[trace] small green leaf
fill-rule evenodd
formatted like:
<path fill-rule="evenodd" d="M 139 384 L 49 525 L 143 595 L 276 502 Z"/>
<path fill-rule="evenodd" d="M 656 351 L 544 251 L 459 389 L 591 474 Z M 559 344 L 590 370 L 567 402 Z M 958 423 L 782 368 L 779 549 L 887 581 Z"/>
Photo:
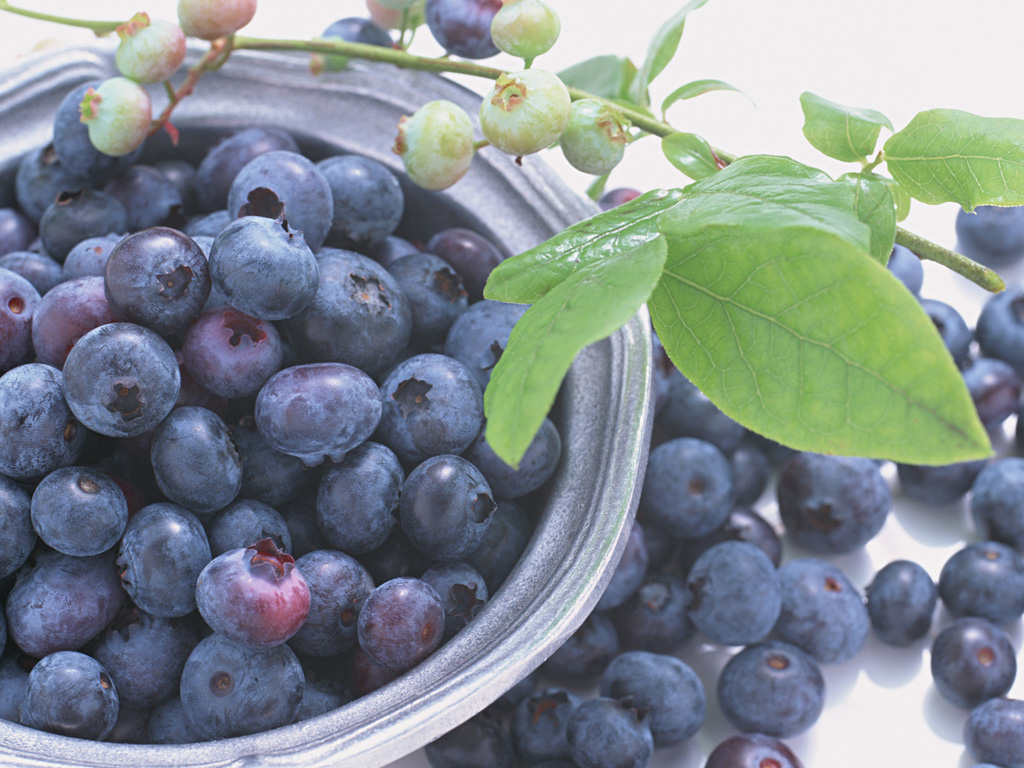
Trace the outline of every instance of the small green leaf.
<path fill-rule="evenodd" d="M 991 455 L 991 447 L 961 376 L 931 322 L 916 300 L 849 236 L 858 228 L 868 229 L 855 218 L 849 187 L 808 173 L 811 169 L 777 158 L 752 163 L 745 157 L 712 177 L 686 188 L 684 199 L 659 219 L 669 247 L 663 276 L 648 302 L 656 331 L 674 363 L 729 416 L 757 432 L 801 450 L 884 458 L 916 464 L 946 464 Z M 809 194 L 815 186 L 822 192 L 817 206 Z"/>
<path fill-rule="evenodd" d="M 739 89 L 721 80 L 707 79 L 690 82 L 677 88 L 663 101 L 661 109 L 663 115 L 676 101 L 690 99 L 714 91 L 731 91 L 743 94 Z"/>
<path fill-rule="evenodd" d="M 810 92 L 803 92 L 800 97 L 804 118 L 803 132 L 810 144 L 827 156 L 843 161 L 858 161 L 873 153 L 882 127 L 893 130 L 893 126 L 887 117 L 878 111 L 844 106 L 825 99 Z"/>
<path fill-rule="evenodd" d="M 649 104 L 648 88 L 651 82 L 660 74 L 675 55 L 681 38 L 688 13 L 705 5 L 708 0 L 691 0 L 659 28 L 650 42 L 647 55 L 629 89 L 629 98 L 638 103 Z"/>
<path fill-rule="evenodd" d="M 912 202 L 912 199 L 908 192 L 897 182 L 891 178 L 874 174 L 888 185 L 894 201 L 897 222 L 901 222 L 905 220 L 909 214 Z"/>
<path fill-rule="evenodd" d="M 657 237 L 657 216 L 680 200 L 683 192 L 676 190 L 652 190 L 631 201 L 571 226 L 543 243 L 501 263 L 491 273 L 484 290 L 485 298 L 517 303 L 534 303 L 580 269 L 593 263 L 616 257 L 620 251 L 628 251 Z"/>
<path fill-rule="evenodd" d="M 846 183 L 853 190 L 855 211 L 859 219 L 870 227 L 870 254 L 884 266 L 887 264 L 895 242 L 896 222 L 896 213 L 893 197 L 886 180 L 878 176 L 860 173 L 840 176 L 839 181 Z"/>
<path fill-rule="evenodd" d="M 559 72 L 558 76 L 566 86 L 579 88 L 602 98 L 629 102 L 628 96 L 630 87 L 637 72 L 637 67 L 627 58 L 611 55 L 601 55 L 584 61 Z"/>
<path fill-rule="evenodd" d="M 717 173 L 724 165 L 718 161 L 710 144 L 700 136 L 690 133 L 673 133 L 662 139 L 662 150 L 665 156 L 673 166 L 692 179 L 699 180 Z"/>
<path fill-rule="evenodd" d="M 517 323 L 485 391 L 486 439 L 497 455 L 510 465 L 517 466 L 553 403 L 561 382 L 578 352 L 584 347 L 609 335 L 626 323 L 647 300 L 661 275 L 667 251 L 665 238 L 658 236 L 610 254 L 606 258 L 588 263 L 536 301 Z"/>
<path fill-rule="evenodd" d="M 928 204 L 957 201 L 967 212 L 982 204 L 1009 206 L 1024 204 L 1024 120 L 1009 118 L 986 118 L 958 110 L 936 109 L 917 114 L 906 127 L 889 138 L 884 145 L 884 153 L 888 168 L 893 177 L 912 197 Z"/>

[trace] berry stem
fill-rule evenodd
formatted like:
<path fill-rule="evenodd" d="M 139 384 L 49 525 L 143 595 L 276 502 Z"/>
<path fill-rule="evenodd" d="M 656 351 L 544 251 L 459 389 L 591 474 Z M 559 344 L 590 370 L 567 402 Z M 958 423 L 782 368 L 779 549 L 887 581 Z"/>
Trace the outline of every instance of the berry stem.
<path fill-rule="evenodd" d="M 956 252 L 943 247 L 909 231 L 897 226 L 895 242 L 906 247 L 922 259 L 930 260 L 940 264 L 965 277 L 990 292 L 997 293 L 1005 289 L 1005 282 L 996 272 Z"/>
<path fill-rule="evenodd" d="M 486 139 L 481 139 L 481 140 L 474 142 L 473 146 L 474 152 L 478 151 L 488 146 L 490 146 L 490 142 Z"/>
<path fill-rule="evenodd" d="M 154 135 L 166 126 L 174 110 L 183 99 L 192 93 L 196 84 L 205 73 L 219 68 L 228 58 L 233 46 L 233 39 L 229 37 L 212 42 L 209 49 L 197 63 L 189 69 L 186 78 L 176 91 L 167 80 L 164 84 L 169 98 L 168 104 L 157 118 L 152 122 L 149 135 Z"/>
<path fill-rule="evenodd" d="M 118 27 L 122 25 L 125 21 L 95 21 L 78 19 L 43 13 L 11 5 L 7 0 L 0 0 L 0 11 L 6 11 L 13 14 L 44 21 L 70 26 L 91 29 L 99 37 L 116 31 Z"/>

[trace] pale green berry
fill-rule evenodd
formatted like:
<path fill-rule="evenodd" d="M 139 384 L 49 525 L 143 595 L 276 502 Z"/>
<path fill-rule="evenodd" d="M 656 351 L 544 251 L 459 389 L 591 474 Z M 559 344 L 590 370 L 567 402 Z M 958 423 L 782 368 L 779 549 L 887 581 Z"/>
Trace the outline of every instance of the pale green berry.
<path fill-rule="evenodd" d="M 186 35 L 206 40 L 215 40 L 233 34 L 248 24 L 256 13 L 257 0 L 179 0 L 177 10 L 180 25 Z"/>
<path fill-rule="evenodd" d="M 186 51 L 186 38 L 181 28 L 171 22 L 160 20 L 151 21 L 147 13 L 138 13 L 127 22 L 116 29 L 121 41 L 115 53 L 115 61 L 119 71 L 125 76 L 142 83 L 155 83 L 168 79 L 182 64 Z"/>
<path fill-rule="evenodd" d="M 548 51 L 554 44 L 560 34 L 560 21 L 556 12 L 542 0 L 503 0 L 503 6 L 494 16 L 491 26 L 491 37 L 497 48 L 505 53 L 525 59 L 528 67 L 534 58 Z"/>
<path fill-rule="evenodd" d="M 473 129 L 469 115 L 459 106 L 447 100 L 437 100 L 423 105 L 411 116 L 403 116 L 399 122 L 399 131 L 393 150 L 401 156 L 408 176 L 418 186 L 431 190 L 445 189 L 463 177 L 468 170 L 474 152 Z"/>
<path fill-rule="evenodd" d="M 621 113 L 595 99 L 582 99 L 573 103 L 568 124 L 559 141 L 560 146 L 567 161 L 576 169 L 589 174 L 600 175 L 610 172 L 622 159 L 626 144 L 632 139 L 629 131 L 630 123 Z"/>
<path fill-rule="evenodd" d="M 571 101 L 567 88 L 556 75 L 540 69 L 527 69 L 519 72 L 503 74 L 497 79 L 491 92 L 481 103 L 479 118 L 482 132 L 490 144 L 509 154 L 519 156 L 534 153 L 555 143 L 565 128 L 570 115 Z"/>
<path fill-rule="evenodd" d="M 89 88 L 80 106 L 81 121 L 87 125 L 90 141 L 97 150 L 107 155 L 118 156 L 126 155 L 142 145 L 148 134 L 152 119 L 151 101 L 145 90 L 137 82 L 125 77 L 115 77 L 104 81 L 95 89 Z"/>

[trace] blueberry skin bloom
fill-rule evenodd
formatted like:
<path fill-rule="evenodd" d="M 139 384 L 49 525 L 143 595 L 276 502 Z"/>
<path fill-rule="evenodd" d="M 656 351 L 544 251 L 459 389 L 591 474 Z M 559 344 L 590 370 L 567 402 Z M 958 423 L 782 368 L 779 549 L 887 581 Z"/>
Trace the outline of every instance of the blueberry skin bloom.
<path fill-rule="evenodd" d="M 830 563 L 814 558 L 800 558 L 787 563 L 778 570 L 782 607 L 774 629 L 780 639 L 800 647 L 821 663 L 840 663 L 854 657 L 866 640 L 870 626 L 870 620 L 862 596 L 841 570 Z"/>
<path fill-rule="evenodd" d="M 375 586 L 373 579 L 364 567 L 352 557 L 340 552 L 328 550 L 315 550 L 304 555 L 296 561 L 296 567 L 306 579 L 310 593 L 310 607 L 305 621 L 289 642 L 293 649 L 312 656 L 323 657 L 341 653 L 354 646 L 357 640 L 357 621 L 363 604 Z"/>
<path fill-rule="evenodd" d="M 882 642 L 896 646 L 906 646 L 925 636 L 931 628 L 932 618 L 938 597 L 937 587 L 926 571 L 918 564 L 905 560 L 897 560 L 888 564 L 878 571 L 866 591 L 868 612 L 875 634 Z"/>
<path fill-rule="evenodd" d="M 691 570 L 687 582 L 692 598 L 689 610 L 690 619 L 697 628 L 715 642 L 727 645 L 742 645 L 758 641 L 770 632 L 780 613 L 782 603 L 778 573 L 768 556 L 755 545 L 740 541 L 728 541 L 713 546 L 698 558 Z"/>
<path fill-rule="evenodd" d="M 486 439 L 486 425 L 463 453 L 484 475 L 496 496 L 505 499 L 518 499 L 538 489 L 551 478 L 558 466 L 562 447 L 560 435 L 553 422 L 546 417 L 520 461 L 518 469 L 511 467 L 495 454 Z"/>
<path fill-rule="evenodd" d="M 569 759 L 569 747 L 566 738 L 566 729 L 569 717 L 582 700 L 578 696 L 562 689 L 549 688 L 530 695 L 518 702 L 513 711 L 511 722 L 511 732 L 516 751 L 521 757 L 534 765 L 542 761 Z"/>
<path fill-rule="evenodd" d="M 425 6 L 425 21 L 433 37 L 449 54 L 470 59 L 483 59 L 496 55 L 500 52 L 493 42 L 490 31 L 491 24 L 501 5 L 500 0 L 428 0 Z"/>
<path fill-rule="evenodd" d="M 988 357 L 994 357 L 1010 364 L 1019 374 L 1024 375 L 1024 286 L 1014 285 L 988 299 L 978 318 L 975 333 L 983 354 Z"/>
<path fill-rule="evenodd" d="M 233 501 L 241 488 L 242 478 L 241 462 L 227 427 L 221 418 L 208 409 L 196 406 L 186 406 L 175 409 L 157 428 L 153 437 L 151 451 L 151 463 L 158 486 L 167 498 L 199 515 L 209 514 L 225 507 Z"/>
<path fill-rule="evenodd" d="M 234 216 L 267 216 L 272 219 L 282 216 L 289 221 L 289 226 L 302 233 L 307 244 L 314 252 L 322 246 L 332 225 L 334 206 L 330 184 L 314 163 L 298 153 L 285 150 L 274 150 L 259 155 L 243 167 L 232 182 L 228 195 L 227 211 Z"/>
<path fill-rule="evenodd" d="M 4 541 L 4 545 L 0 550 L 0 579 L 5 578 L 13 573 L 25 563 L 35 546 L 37 537 L 31 521 L 31 496 L 16 482 L 0 473 L 0 541 Z"/>
<path fill-rule="evenodd" d="M 260 435 L 276 450 L 299 458 L 308 466 L 315 466 L 328 457 L 333 461 L 340 461 L 346 453 L 361 444 L 373 434 L 381 419 L 381 393 L 372 379 L 357 368 L 339 363 L 321 363 L 296 366 L 282 370 L 269 379 L 260 391 L 255 403 L 255 418 Z"/>
<path fill-rule="evenodd" d="M 799 453 L 790 459 L 782 469 L 777 488 L 780 514 L 787 531 L 797 543 L 815 552 L 836 554 L 852 552 L 872 539 L 882 527 L 889 513 L 891 502 L 889 490 L 875 463 L 869 459 L 833 456 L 813 453 Z"/>
<path fill-rule="evenodd" d="M 203 639 L 193 650 L 183 668 L 180 690 L 183 709 L 189 725 L 205 739 L 218 739 L 255 733 L 289 724 L 293 721 L 303 694 L 305 682 L 301 664 L 286 643 L 269 648 L 247 647 L 215 633 Z"/>
<path fill-rule="evenodd" d="M 989 699 L 1005 695 L 1013 684 L 1017 669 L 1015 650 L 1005 632 L 987 620 L 975 617 L 965 617 L 950 623 L 937 635 L 932 645 L 931 662 L 932 677 L 937 689 L 948 700 L 958 706 L 969 709 Z"/>
<path fill-rule="evenodd" d="M 976 760 L 995 765 L 1001 768 L 1024 768 L 1024 701 L 1006 698 L 994 698 L 981 704 L 972 710 L 964 728 L 964 743 L 971 756 Z"/>
<path fill-rule="evenodd" d="M 987 465 L 975 478 L 970 503 L 971 514 L 976 524 L 990 540 L 997 541 L 1018 549 L 1024 546 L 1024 458 L 1008 457 Z"/>
<path fill-rule="evenodd" d="M 87 655 L 71 651 L 62 651 L 50 655 L 36 664 L 29 675 L 25 698 L 21 710 L 21 722 L 31 727 L 52 733 L 86 739 L 103 740 L 112 730 L 119 714 L 119 699 L 113 681 L 100 663 Z"/>
<path fill-rule="evenodd" d="M 32 352 L 32 331 L 33 317 L 41 300 L 40 292 L 24 277 L 10 270 L 0 268 L 0 371 L 5 371 L 20 365 Z"/>
<path fill-rule="evenodd" d="M 404 196 L 397 178 L 387 167 L 375 160 L 357 155 L 343 155 L 329 158 L 318 163 L 317 167 L 329 184 L 333 201 L 332 236 L 340 247 L 362 250 L 379 246 L 397 228 L 404 210 Z"/>
<path fill-rule="evenodd" d="M 290 221 L 283 218 L 269 219 L 258 216 L 245 216 L 228 225 L 217 235 L 209 255 L 209 266 L 213 289 L 219 291 L 229 305 L 241 312 L 263 320 L 277 321 L 292 317 L 309 305 L 316 294 L 319 283 L 318 263 L 301 231 L 293 229 Z"/>
<path fill-rule="evenodd" d="M 1008 207 L 984 205 L 977 207 L 972 214 L 958 209 L 955 225 L 957 240 L 957 249 L 973 260 L 990 267 L 1004 267 L 1015 263 L 1024 257 L 1024 206 L 1012 206 Z"/>
<path fill-rule="evenodd" d="M 393 369 L 382 385 L 383 408 L 380 422 L 379 437 L 405 464 L 417 464 L 432 456 L 443 454 L 460 454 L 467 449 L 479 432 L 483 421 L 483 397 L 476 380 L 464 365 L 443 355 L 423 354 L 406 359 Z"/>
<path fill-rule="evenodd" d="M 507 731 L 502 722 L 486 710 L 444 734 L 423 748 L 430 765 L 440 768 L 511 768 L 517 765 L 516 757 Z"/>
<path fill-rule="evenodd" d="M 180 390 L 180 372 L 173 350 L 156 332 L 139 325 L 128 323 L 112 323 L 95 328 L 84 335 L 71 350 L 64 365 L 64 390 L 68 405 L 79 420 L 92 430 L 111 437 L 130 437 L 140 435 L 156 427 L 172 410 Z"/>
<path fill-rule="evenodd" d="M 444 346 L 444 354 L 460 361 L 472 372 L 483 391 L 489 382 L 491 373 L 507 346 L 512 329 L 528 308 L 527 305 L 505 303 L 484 299 L 473 304 L 455 320 L 449 329 Z"/>
<path fill-rule="evenodd" d="M 483 476 L 470 462 L 458 456 L 440 455 L 426 460 L 412 471 L 403 485 L 400 501 L 400 513 L 403 530 L 416 548 L 429 558 L 438 561 L 453 561 L 463 559 L 474 551 L 483 540 L 496 507 L 490 488 Z"/>
<path fill-rule="evenodd" d="M 677 538 L 691 538 L 709 534 L 727 519 L 732 503 L 732 483 L 729 463 L 718 448 L 708 442 L 692 438 L 676 438 L 660 445 L 650 452 L 638 513 L 640 521 Z"/>
<path fill-rule="evenodd" d="M 357 626 L 359 645 L 375 663 L 391 671 L 400 673 L 410 669 L 431 654 L 442 642 L 445 620 L 442 602 L 435 589 L 420 579 L 401 577 L 382 583 L 367 597 L 360 612 Z"/>
<path fill-rule="evenodd" d="M 79 458 L 87 434 L 69 410 L 62 388 L 62 382 L 66 379 L 57 369 L 47 365 L 33 363 L 20 366 L 0 376 L 0 474 L 18 481 L 30 481 L 41 478 L 55 469 L 72 464 Z"/>
<path fill-rule="evenodd" d="M 187 235 L 167 227 L 154 227 L 131 235 L 118 242 L 111 251 L 105 266 L 105 295 L 116 320 L 136 323 L 151 329 L 164 336 L 183 330 L 198 317 L 210 294 L 211 282 L 207 260 L 201 248 Z"/>
<path fill-rule="evenodd" d="M 400 258 L 389 265 L 388 270 L 395 278 L 409 301 L 412 315 L 412 329 L 410 345 L 422 349 L 430 349 L 443 344 L 451 325 L 468 308 L 468 295 L 461 278 L 448 263 L 439 257 L 428 253 L 415 253 Z"/>
<path fill-rule="evenodd" d="M 610 664 L 602 676 L 600 686 L 600 695 L 622 700 L 629 697 L 634 707 L 649 710 L 649 723 L 655 746 L 660 747 L 678 743 L 692 737 L 703 724 L 706 708 L 706 698 L 703 685 L 693 669 L 676 657 L 639 651 L 631 651 L 620 655 Z"/>
<path fill-rule="evenodd" d="M 732 657 L 721 671 L 717 685 L 718 702 L 727 719 L 740 731 L 753 731 L 781 738 L 797 735 L 809 729 L 817 720 L 823 710 L 825 685 L 819 668 L 810 656 L 795 646 L 783 642 L 769 641 L 748 646 Z"/>
<path fill-rule="evenodd" d="M 570 715 L 566 730 L 572 761 L 581 768 L 642 768 L 648 764 L 653 752 L 653 739 L 647 718 L 628 703 L 605 697 L 599 697 L 582 702 Z"/>
<path fill-rule="evenodd" d="M 969 544 L 951 556 L 941 569 L 937 592 L 948 610 L 955 616 L 980 616 L 999 625 L 1008 624 L 1024 614 L 1024 560 L 1013 549 L 996 542 L 978 542 Z"/>
<path fill-rule="evenodd" d="M 32 497 L 32 523 L 44 542 L 65 554 L 81 557 L 98 554 L 115 546 L 123 533 L 129 517 L 127 502 L 121 489 L 105 473 L 86 467 L 65 467 L 49 474 L 37 486 Z"/>
<path fill-rule="evenodd" d="M 155 616 L 166 618 L 184 616 L 195 609 L 195 586 L 201 571 L 212 558 L 207 537 L 202 525 L 196 516 L 184 508 L 170 503 L 155 503 L 140 510 L 130 519 L 121 543 L 118 564 L 122 571 L 121 580 L 125 589 L 139 608 Z"/>

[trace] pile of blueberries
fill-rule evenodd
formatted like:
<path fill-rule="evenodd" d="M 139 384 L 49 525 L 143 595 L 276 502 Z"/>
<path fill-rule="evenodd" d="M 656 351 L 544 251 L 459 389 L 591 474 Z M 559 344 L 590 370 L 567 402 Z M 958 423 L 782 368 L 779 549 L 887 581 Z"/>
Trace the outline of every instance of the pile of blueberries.
<path fill-rule="evenodd" d="M 0 717 L 45 731 L 82 738 L 137 743 L 197 742 L 263 731 L 327 712 L 382 686 L 424 659 L 470 621 L 507 577 L 527 544 L 561 450 L 558 429 L 547 420 L 517 470 L 498 460 L 484 439 L 482 392 L 524 307 L 482 300 L 483 282 L 504 254 L 474 230 L 447 228 L 416 244 L 395 234 L 406 213 L 403 188 L 388 167 L 367 158 L 343 154 L 312 162 L 285 131 L 253 128 L 222 137 L 196 165 L 177 159 L 110 157 L 93 150 L 76 113 L 85 85 L 68 94 L 55 118 L 53 142 L 23 157 L 0 217 L 0 572 L 4 608 L 0 622 Z"/>
<path fill-rule="evenodd" d="M 811 729 L 824 708 L 826 692 L 820 665 L 847 662 L 861 650 L 870 632 L 892 646 L 921 645 L 931 633 L 931 670 L 936 690 L 953 705 L 971 710 L 964 736 L 969 753 L 988 768 L 1024 768 L 1024 702 L 1005 698 L 1017 675 L 1016 652 L 1004 628 L 1024 614 L 1024 458 L 1011 457 L 939 467 L 896 465 L 901 493 L 922 504 L 961 504 L 967 495 L 979 539 L 949 557 L 935 581 L 919 564 L 901 559 L 883 566 L 862 591 L 828 557 L 858 551 L 880 531 L 891 509 L 891 494 L 879 461 L 796 452 L 752 434 L 723 414 L 671 364 L 655 336 L 655 431 L 638 512 L 625 552 L 599 604 L 577 633 L 530 678 L 496 705 L 425 749 L 434 768 L 530 765 L 548 768 L 643 768 L 655 749 L 692 738 L 704 721 L 708 699 L 702 679 L 677 655 L 686 644 L 698 641 L 739 648 L 719 672 L 714 689 L 722 714 L 740 733 L 716 746 L 705 768 L 801 768 L 801 761 L 782 740 Z M 996 434 L 1019 409 L 1024 362 L 1024 287 L 1015 287 L 989 299 L 973 333 L 953 306 L 921 298 L 961 370 L 984 425 Z M 1024 256 L 1024 209 L 981 208 L 978 215 L 957 221 L 961 248 L 980 261 L 1004 267 Z M 923 286 L 920 259 L 896 245 L 888 267 L 917 296 Z M 784 536 L 752 507 L 764 497 L 772 472 Z M 623 188 L 607 193 L 605 206 L 619 205 L 639 193 Z M 939 599 L 954 620 L 932 631 Z M 783 561 L 783 540 L 812 555 Z M 1024 419 L 1018 419 L 1017 448 L 1024 448 Z M 600 695 L 584 700 L 576 692 L 596 689 Z"/>

